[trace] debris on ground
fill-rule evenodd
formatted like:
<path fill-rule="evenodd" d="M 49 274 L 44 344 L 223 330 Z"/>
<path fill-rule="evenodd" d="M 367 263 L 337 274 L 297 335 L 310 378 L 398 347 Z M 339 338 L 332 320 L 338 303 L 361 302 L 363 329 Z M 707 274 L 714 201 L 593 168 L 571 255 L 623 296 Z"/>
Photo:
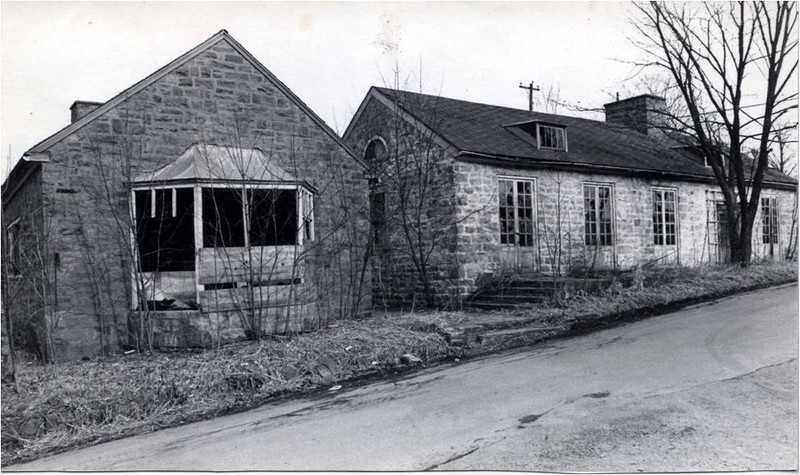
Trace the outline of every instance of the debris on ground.
<path fill-rule="evenodd" d="M 412 354 L 407 353 L 407 354 L 402 355 L 400 359 L 401 363 L 406 364 L 417 364 L 422 363 L 422 359 Z"/>

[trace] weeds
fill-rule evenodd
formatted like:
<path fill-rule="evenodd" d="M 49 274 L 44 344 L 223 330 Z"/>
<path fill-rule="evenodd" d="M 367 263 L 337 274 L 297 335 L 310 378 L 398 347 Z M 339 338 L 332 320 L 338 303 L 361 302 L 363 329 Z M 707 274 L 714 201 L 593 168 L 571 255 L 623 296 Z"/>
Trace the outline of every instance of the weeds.
<path fill-rule="evenodd" d="M 315 333 L 228 345 L 214 351 L 163 353 L 122 356 L 45 366 L 29 361 L 18 365 L 20 393 L 4 385 L 2 393 L 2 465 L 24 461 L 83 445 L 123 437 L 256 406 L 279 395 L 323 387 L 355 377 L 396 370 L 404 353 L 411 353 L 430 363 L 463 352 L 474 356 L 494 349 L 478 347 L 455 350 L 448 347 L 441 330 L 467 324 L 474 316 L 516 318 L 562 328 L 566 331 L 599 327 L 623 315 L 695 299 L 716 297 L 747 289 L 797 280 L 796 262 L 738 268 L 654 268 L 616 275 L 616 283 L 598 295 L 580 294 L 559 304 L 534 305 L 493 313 L 444 312 L 384 313 L 367 319 L 341 321 Z"/>
<path fill-rule="evenodd" d="M 4 465 L 19 462 L 87 443 L 111 439 L 225 413 L 238 408 L 251 407 L 276 395 L 319 387 L 367 373 L 393 370 L 404 353 L 414 353 L 425 361 L 444 357 L 449 351 L 443 338 L 435 333 L 410 329 L 387 318 L 376 318 L 362 321 L 343 321 L 336 327 L 287 339 L 274 339 L 229 345 L 216 352 L 156 354 L 149 356 L 132 355 L 46 366 L 31 362 L 22 363 L 18 370 L 20 386 L 19 394 L 10 389 L 2 391 L 2 460 Z"/>

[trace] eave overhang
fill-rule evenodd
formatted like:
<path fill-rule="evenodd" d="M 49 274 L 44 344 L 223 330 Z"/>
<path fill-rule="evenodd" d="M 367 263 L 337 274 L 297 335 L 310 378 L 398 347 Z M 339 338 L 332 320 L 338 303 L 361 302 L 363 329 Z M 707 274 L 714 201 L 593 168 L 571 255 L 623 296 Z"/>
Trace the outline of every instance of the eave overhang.
<path fill-rule="evenodd" d="M 310 191 L 314 194 L 318 194 L 318 188 L 304 180 L 300 181 L 262 180 L 241 180 L 209 179 L 202 178 L 200 179 L 186 179 L 150 181 L 136 181 L 130 184 L 131 189 L 134 191 L 149 189 L 170 188 L 180 186 L 206 185 L 209 187 L 214 187 L 214 185 L 229 185 L 244 186 L 250 188 L 268 188 L 278 186 L 287 186 L 302 187 Z"/>
<path fill-rule="evenodd" d="M 528 157 L 493 155 L 478 152 L 462 151 L 454 156 L 455 160 L 471 163 L 530 169 L 539 169 L 589 172 L 607 175 L 644 177 L 645 178 L 668 179 L 698 183 L 707 183 L 716 184 L 715 177 L 708 175 L 701 175 L 649 169 L 640 169 L 574 162 L 563 160 L 532 159 Z M 770 188 L 791 191 L 797 191 L 797 184 L 770 181 L 764 180 L 763 185 Z"/>

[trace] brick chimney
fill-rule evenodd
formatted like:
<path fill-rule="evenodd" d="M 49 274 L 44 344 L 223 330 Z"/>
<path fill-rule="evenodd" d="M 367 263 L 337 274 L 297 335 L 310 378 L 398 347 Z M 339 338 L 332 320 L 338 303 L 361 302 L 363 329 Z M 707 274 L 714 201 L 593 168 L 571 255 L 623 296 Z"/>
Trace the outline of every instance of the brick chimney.
<path fill-rule="evenodd" d="M 73 123 L 94 110 L 104 103 L 85 101 L 75 101 L 70 108 L 71 114 L 71 123 Z"/>
<path fill-rule="evenodd" d="M 604 105 L 606 122 L 633 129 L 654 138 L 660 138 L 664 136 L 664 131 L 658 126 L 664 122 L 664 113 L 666 109 L 666 100 L 660 97 L 649 94 L 645 94 L 609 103 Z"/>

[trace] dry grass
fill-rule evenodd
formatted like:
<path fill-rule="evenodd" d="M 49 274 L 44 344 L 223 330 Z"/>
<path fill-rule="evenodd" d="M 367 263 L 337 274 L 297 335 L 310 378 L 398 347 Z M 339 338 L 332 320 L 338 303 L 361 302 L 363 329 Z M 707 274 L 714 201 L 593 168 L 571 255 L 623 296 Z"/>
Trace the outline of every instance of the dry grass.
<path fill-rule="evenodd" d="M 95 442 L 141 433 L 255 406 L 279 395 L 328 387 L 351 378 L 398 370 L 403 353 L 412 353 L 429 363 L 462 353 L 475 355 L 499 349 L 482 347 L 451 349 L 436 329 L 469 323 L 470 312 L 421 311 L 412 314 L 387 313 L 363 320 L 339 322 L 335 327 L 290 338 L 233 344 L 214 351 L 122 356 L 45 366 L 29 362 L 19 365 L 20 394 L 4 386 L 2 393 L 2 464 L 7 465 Z M 505 313 L 563 327 L 565 332 L 602 326 L 623 315 L 655 308 L 663 308 L 692 299 L 709 298 L 798 279 L 796 262 L 770 265 L 755 265 L 746 269 L 722 268 L 645 270 L 636 280 L 621 280 L 601 295 L 578 295 L 560 305 L 537 305 Z"/>
<path fill-rule="evenodd" d="M 322 387 L 357 376 L 395 370 L 403 353 L 413 353 L 425 361 L 443 358 L 450 350 L 438 333 L 415 330 L 387 318 L 378 317 L 368 320 L 340 322 L 336 327 L 291 338 L 233 344 L 215 351 L 144 355 L 117 356 L 99 360 L 62 363 L 54 366 L 24 363 L 18 368 L 20 389 L 18 395 L 9 386 L 2 391 L 2 461 L 4 465 L 34 458 L 71 447 L 142 432 L 255 406 L 276 395 Z"/>

